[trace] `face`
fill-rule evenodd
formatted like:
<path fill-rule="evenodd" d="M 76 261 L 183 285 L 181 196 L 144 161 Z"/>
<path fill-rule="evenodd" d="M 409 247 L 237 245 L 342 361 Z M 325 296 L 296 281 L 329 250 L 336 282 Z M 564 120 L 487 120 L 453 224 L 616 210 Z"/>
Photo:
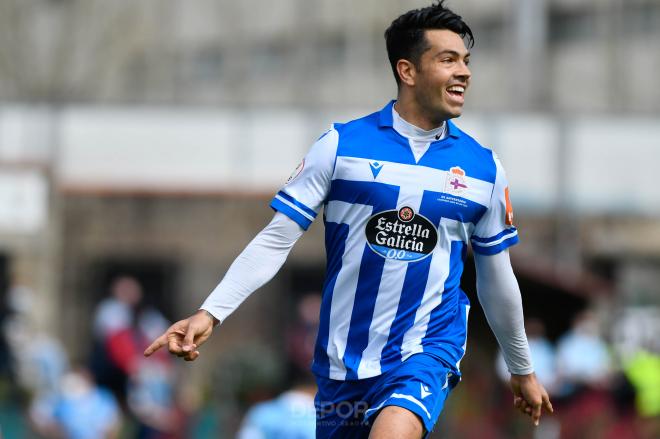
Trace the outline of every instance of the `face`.
<path fill-rule="evenodd" d="M 439 122 L 460 116 L 463 108 L 465 94 L 470 82 L 471 73 L 468 67 L 470 56 L 462 38 L 457 34 L 448 30 L 426 30 L 425 35 L 429 48 L 422 55 L 418 66 L 411 66 L 412 91 L 419 107 L 426 114 L 435 122 Z"/>

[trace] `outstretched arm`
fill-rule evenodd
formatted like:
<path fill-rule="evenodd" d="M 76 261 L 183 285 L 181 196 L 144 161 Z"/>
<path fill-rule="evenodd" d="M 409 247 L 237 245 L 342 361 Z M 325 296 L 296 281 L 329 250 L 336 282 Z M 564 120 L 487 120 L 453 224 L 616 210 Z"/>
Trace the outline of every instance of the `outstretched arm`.
<path fill-rule="evenodd" d="M 508 368 L 511 375 L 511 387 L 514 394 L 514 404 L 521 412 L 530 416 L 535 425 L 539 424 L 542 408 L 551 413 L 553 410 L 547 392 L 537 380 L 533 370 L 529 348 L 525 332 L 521 297 L 519 287 L 511 266 L 508 250 L 504 250 L 494 255 L 474 254 L 477 276 L 477 287 L 478 297 L 490 326 L 502 350 Z"/>
<path fill-rule="evenodd" d="M 284 186 L 275 196 L 270 205 L 276 212 L 274 218 L 265 229 L 260 232 L 231 265 L 224 278 L 209 296 L 197 313 L 174 324 L 145 350 L 146 357 L 167 344 L 170 352 L 191 362 L 199 356 L 197 349 L 210 336 L 214 326 L 231 314 L 250 294 L 270 280 L 280 269 L 294 244 L 313 221 L 321 208 L 329 190 L 335 161 L 338 142 L 338 133 L 333 127 L 318 139 Z"/>
<path fill-rule="evenodd" d="M 304 231 L 296 222 L 280 212 L 276 212 L 272 220 L 249 244 L 233 263 L 220 283 L 211 293 L 201 307 L 215 317 L 219 322 L 223 322 L 250 294 L 273 278 L 283 265 L 292 247 L 302 235 Z"/>
<path fill-rule="evenodd" d="M 149 356 L 166 344 L 170 352 L 189 361 L 195 360 L 199 355 L 198 347 L 208 339 L 212 332 L 214 326 L 223 321 L 229 315 L 252 293 L 274 277 L 284 263 L 292 247 L 303 233 L 303 229 L 294 221 L 284 214 L 276 212 L 272 220 L 248 245 L 232 264 L 223 279 L 207 298 L 200 310 L 188 318 L 175 323 L 145 350 L 144 355 Z"/>

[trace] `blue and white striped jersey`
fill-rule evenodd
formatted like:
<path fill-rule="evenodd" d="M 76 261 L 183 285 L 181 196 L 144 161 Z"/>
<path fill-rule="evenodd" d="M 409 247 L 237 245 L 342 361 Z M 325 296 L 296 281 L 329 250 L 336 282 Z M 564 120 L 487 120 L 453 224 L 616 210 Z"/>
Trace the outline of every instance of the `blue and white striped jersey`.
<path fill-rule="evenodd" d="M 495 254 L 516 243 L 518 238 L 512 219 L 505 174 L 496 156 L 448 121 L 446 138 L 432 143 L 417 162 L 407 139 L 393 129 L 392 101 L 381 111 L 345 124 L 336 124 L 314 144 L 307 156 L 271 202 L 271 207 L 285 214 L 306 230 L 323 206 L 327 257 L 327 272 L 323 290 L 320 325 L 312 369 L 316 374 L 336 380 L 353 380 L 377 376 L 415 353 L 425 351 L 438 356 L 457 370 L 465 351 L 469 302 L 459 286 L 469 241 L 476 253 Z"/>

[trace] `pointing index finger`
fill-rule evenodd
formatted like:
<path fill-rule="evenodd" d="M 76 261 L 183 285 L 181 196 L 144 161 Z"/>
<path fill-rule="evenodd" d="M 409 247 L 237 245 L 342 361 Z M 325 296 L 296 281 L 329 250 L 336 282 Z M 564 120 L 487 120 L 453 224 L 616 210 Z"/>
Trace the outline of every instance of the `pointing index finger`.
<path fill-rule="evenodd" d="M 159 349 L 167 344 L 167 338 L 166 334 L 163 334 L 155 340 L 152 344 L 145 349 L 144 354 L 145 357 L 149 357 L 151 355 Z"/>

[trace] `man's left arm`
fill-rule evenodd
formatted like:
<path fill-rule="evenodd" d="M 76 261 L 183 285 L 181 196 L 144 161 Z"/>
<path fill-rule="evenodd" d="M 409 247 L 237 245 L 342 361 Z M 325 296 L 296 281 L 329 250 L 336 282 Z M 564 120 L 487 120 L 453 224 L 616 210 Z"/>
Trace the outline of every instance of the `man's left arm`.
<path fill-rule="evenodd" d="M 542 410 L 552 413 L 553 409 L 547 392 L 537 380 L 533 370 L 530 352 L 524 328 L 524 320 L 520 290 L 511 265 L 508 250 L 506 249 L 498 253 L 489 255 L 474 253 L 477 277 L 477 294 L 489 324 L 501 348 L 508 368 L 511 375 L 511 386 L 514 396 L 514 406 L 523 413 L 531 417 L 535 425 L 538 425 Z"/>

